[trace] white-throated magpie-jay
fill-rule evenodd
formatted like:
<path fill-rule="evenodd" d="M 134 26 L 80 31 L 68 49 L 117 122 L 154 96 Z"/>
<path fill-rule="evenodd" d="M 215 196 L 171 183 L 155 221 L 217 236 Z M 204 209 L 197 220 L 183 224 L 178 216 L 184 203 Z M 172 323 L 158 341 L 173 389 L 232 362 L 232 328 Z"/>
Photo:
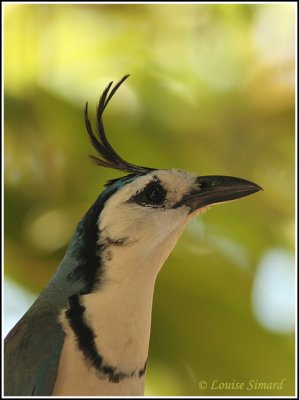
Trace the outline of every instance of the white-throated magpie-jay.
<path fill-rule="evenodd" d="M 97 134 L 93 133 L 86 105 L 85 120 L 87 131 L 98 156 L 90 156 L 98 165 L 126 172 L 126 176 L 107 182 L 106 187 L 79 223 L 65 255 L 52 279 L 28 311 L 5 338 L 5 394 L 13 396 L 86 395 L 143 395 L 150 333 L 152 302 L 156 277 L 187 223 L 202 211 L 211 205 L 240 198 L 261 190 L 260 186 L 243 179 L 225 176 L 197 176 L 178 169 L 166 170 L 137 166 L 121 158 L 111 146 L 105 134 L 102 117 L 104 111 L 115 92 L 128 76 L 126 76 L 113 87 L 111 82 L 101 96 L 97 111 Z"/>

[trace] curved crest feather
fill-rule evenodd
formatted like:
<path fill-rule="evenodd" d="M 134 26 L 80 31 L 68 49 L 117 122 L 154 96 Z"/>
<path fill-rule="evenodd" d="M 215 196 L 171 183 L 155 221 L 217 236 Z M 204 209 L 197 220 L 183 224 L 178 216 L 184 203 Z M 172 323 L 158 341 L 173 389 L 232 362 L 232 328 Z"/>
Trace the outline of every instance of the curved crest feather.
<path fill-rule="evenodd" d="M 132 173 L 144 173 L 155 169 L 153 168 L 149 168 L 136 165 L 126 161 L 114 150 L 108 140 L 104 129 L 103 120 L 103 114 L 106 107 L 117 90 L 121 85 L 130 75 L 126 75 L 113 87 L 113 82 L 110 82 L 109 84 L 102 94 L 97 109 L 97 137 L 93 132 L 91 124 L 88 115 L 88 102 L 86 105 L 84 114 L 85 116 L 85 125 L 93 146 L 97 152 L 99 156 L 89 155 L 89 156 L 97 165 L 122 171 Z"/>

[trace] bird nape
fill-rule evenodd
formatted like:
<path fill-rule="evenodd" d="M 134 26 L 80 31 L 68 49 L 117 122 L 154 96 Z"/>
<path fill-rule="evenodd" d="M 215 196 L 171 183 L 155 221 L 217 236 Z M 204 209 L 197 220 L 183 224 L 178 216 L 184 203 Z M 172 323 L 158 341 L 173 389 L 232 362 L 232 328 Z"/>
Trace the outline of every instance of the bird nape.
<path fill-rule="evenodd" d="M 97 110 L 97 130 L 95 134 L 89 121 L 87 103 L 85 110 L 86 129 L 98 156 L 90 156 L 97 165 L 119 170 L 129 175 L 108 182 L 104 190 L 79 223 L 63 259 L 51 280 L 32 306 L 10 332 L 5 340 L 5 376 L 4 387 L 5 395 L 14 396 L 72 396 L 143 395 L 150 334 L 152 303 L 155 282 L 157 275 L 176 243 L 188 221 L 209 206 L 243 197 L 261 190 L 260 186 L 244 179 L 225 176 L 197 176 L 178 169 L 167 170 L 139 166 L 126 161 L 118 155 L 107 139 L 103 123 L 103 113 L 119 86 L 127 79 L 128 74 L 114 86 L 112 81 L 101 95 Z"/>

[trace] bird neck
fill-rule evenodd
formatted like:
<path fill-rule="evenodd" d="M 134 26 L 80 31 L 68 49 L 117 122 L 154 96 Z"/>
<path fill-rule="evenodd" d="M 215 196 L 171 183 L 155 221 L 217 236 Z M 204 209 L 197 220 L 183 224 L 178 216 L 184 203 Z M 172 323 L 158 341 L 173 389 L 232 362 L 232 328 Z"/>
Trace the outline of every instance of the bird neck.
<path fill-rule="evenodd" d="M 149 240 L 129 234 L 127 238 L 113 235 L 111 231 L 101 229 L 97 242 L 98 247 L 101 251 L 97 253 L 99 266 L 96 286 L 89 292 L 78 293 L 69 297 L 69 306 L 62 316 L 62 323 L 67 334 L 60 361 L 58 378 L 54 390 L 55 395 L 66 395 L 70 394 L 83 395 L 143 395 L 144 382 L 150 335 L 152 304 L 155 281 L 158 273 L 176 242 L 179 235 L 177 229 L 170 233 L 164 240 L 157 236 Z"/>
<path fill-rule="evenodd" d="M 129 377 L 131 375 L 144 375 L 148 352 L 150 333 L 153 291 L 154 293 L 154 280 L 137 280 L 131 281 L 106 281 L 101 290 L 97 292 L 82 296 L 82 304 L 85 308 L 85 317 L 92 328 L 94 334 L 96 347 L 101 355 L 103 359 L 102 365 L 112 367 L 119 374 Z"/>
<path fill-rule="evenodd" d="M 174 232 L 165 239 L 165 243 L 161 242 L 158 248 L 150 243 L 142 244 L 138 239 L 113 239 L 106 233 L 102 232 L 99 241 L 102 249 L 101 258 L 103 265 L 101 280 L 94 292 L 81 296 L 81 302 L 85 309 L 85 317 L 92 328 L 95 338 L 95 344 L 101 355 L 105 366 L 113 366 L 125 376 L 136 375 L 144 375 L 148 353 L 150 334 L 152 306 L 154 287 L 157 275 L 177 240 L 178 232 Z"/>
<path fill-rule="evenodd" d="M 129 262 L 134 263 L 133 258 L 124 257 L 122 248 L 115 248 L 104 264 L 104 276 L 99 287 L 93 292 L 88 294 L 71 296 L 69 300 L 69 307 L 62 316 L 62 321 L 67 334 L 60 362 L 58 378 L 54 391 L 54 395 L 67 395 L 71 393 L 79 395 L 143 395 L 150 334 L 152 304 L 155 280 L 157 273 L 152 270 L 150 260 L 144 261 L 137 274 L 128 273 L 127 275 L 121 274 L 117 279 L 114 272 L 125 267 Z M 140 260 L 135 258 L 136 270 Z M 84 385 L 78 384 L 82 379 L 84 375 Z M 66 375 L 69 370 L 72 370 L 72 376 Z"/>

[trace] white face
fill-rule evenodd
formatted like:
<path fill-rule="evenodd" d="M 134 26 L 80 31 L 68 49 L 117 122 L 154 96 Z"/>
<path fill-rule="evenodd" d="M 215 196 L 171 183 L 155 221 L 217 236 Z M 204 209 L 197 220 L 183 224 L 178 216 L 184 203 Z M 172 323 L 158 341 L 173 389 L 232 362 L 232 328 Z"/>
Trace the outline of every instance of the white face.
<path fill-rule="evenodd" d="M 146 175 L 138 177 L 131 182 L 126 184 L 110 197 L 106 202 L 98 222 L 100 233 L 100 243 L 113 243 L 109 251 L 117 255 L 118 260 L 123 256 L 127 257 L 129 252 L 136 259 L 151 258 L 157 265 L 157 270 L 161 267 L 171 251 L 189 219 L 195 214 L 190 215 L 190 208 L 186 206 L 174 207 L 184 196 L 194 190 L 196 177 L 183 171 L 175 170 L 153 171 Z M 122 254 L 122 244 L 126 244 Z"/>
<path fill-rule="evenodd" d="M 105 264 L 106 277 L 111 280 L 127 279 L 131 275 L 137 283 L 137 275 L 145 277 L 145 273 L 153 272 L 157 273 L 169 255 L 188 221 L 196 215 L 211 205 L 240 198 L 261 190 L 258 185 L 240 178 L 225 176 L 196 176 L 180 170 L 155 170 L 146 174 L 133 178 L 125 183 L 107 199 L 98 219 L 99 235 L 98 243 L 102 250 L 101 257 Z"/>
<path fill-rule="evenodd" d="M 162 170 L 158 171 L 153 171 L 147 175 L 138 177 L 132 182 L 125 185 L 110 197 L 107 201 L 99 219 L 99 226 L 100 230 L 108 233 L 113 240 L 119 240 L 128 237 L 133 241 L 149 241 L 148 246 L 152 243 L 162 241 L 175 230 L 183 228 L 187 222 L 190 210 L 187 206 L 183 206 L 176 208 L 172 208 L 176 203 L 180 201 L 182 197 L 188 193 L 194 188 L 196 177 L 183 171 L 175 170 Z"/>

